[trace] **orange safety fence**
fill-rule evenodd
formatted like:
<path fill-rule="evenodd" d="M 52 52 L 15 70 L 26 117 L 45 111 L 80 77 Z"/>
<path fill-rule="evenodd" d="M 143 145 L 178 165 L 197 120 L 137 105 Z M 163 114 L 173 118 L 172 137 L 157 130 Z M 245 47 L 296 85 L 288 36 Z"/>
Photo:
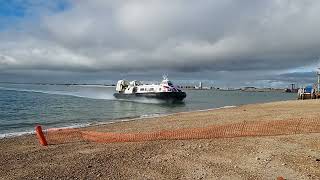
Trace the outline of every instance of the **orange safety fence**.
<path fill-rule="evenodd" d="M 191 128 L 171 130 L 163 130 L 155 132 L 120 133 L 105 132 L 91 131 L 81 128 L 57 129 L 50 129 L 44 130 L 44 135 L 48 144 L 60 144 L 65 143 L 80 142 L 84 141 L 104 143 L 127 142 L 149 141 L 164 140 L 176 140 L 199 139 L 222 138 L 242 137 L 249 136 L 269 136 L 284 135 L 310 133 L 320 133 L 320 121 L 318 118 L 312 119 L 307 119 L 280 120 L 248 122 L 244 121 L 240 123 L 221 125 L 216 125 L 200 128 Z"/>

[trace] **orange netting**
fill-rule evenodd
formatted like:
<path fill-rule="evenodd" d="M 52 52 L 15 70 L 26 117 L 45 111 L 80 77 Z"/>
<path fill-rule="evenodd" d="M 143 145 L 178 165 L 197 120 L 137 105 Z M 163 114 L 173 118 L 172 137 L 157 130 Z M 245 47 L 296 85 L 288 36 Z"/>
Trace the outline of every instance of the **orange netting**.
<path fill-rule="evenodd" d="M 45 130 L 45 137 L 49 145 L 50 144 L 59 144 L 63 143 L 85 141 L 105 143 L 124 142 L 150 141 L 159 140 L 175 140 L 198 139 L 225 138 L 251 136 L 270 136 L 294 134 L 311 133 L 320 133 L 320 121 L 317 119 L 297 119 L 295 120 L 286 120 L 247 122 L 246 121 L 239 123 L 223 125 L 216 125 L 203 128 L 178 129 L 174 130 L 164 130 L 156 132 L 123 133 L 115 133 L 91 131 L 79 128 L 69 129 L 51 129 Z"/>

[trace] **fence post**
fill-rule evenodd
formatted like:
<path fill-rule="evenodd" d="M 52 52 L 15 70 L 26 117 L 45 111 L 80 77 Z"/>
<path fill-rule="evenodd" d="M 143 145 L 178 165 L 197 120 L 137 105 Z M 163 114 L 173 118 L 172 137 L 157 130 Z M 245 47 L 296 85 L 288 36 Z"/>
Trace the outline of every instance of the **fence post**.
<path fill-rule="evenodd" d="M 48 145 L 45 137 L 43 133 L 42 128 L 40 125 L 37 125 L 35 128 L 36 134 L 39 140 L 39 143 L 44 146 L 47 146 Z"/>

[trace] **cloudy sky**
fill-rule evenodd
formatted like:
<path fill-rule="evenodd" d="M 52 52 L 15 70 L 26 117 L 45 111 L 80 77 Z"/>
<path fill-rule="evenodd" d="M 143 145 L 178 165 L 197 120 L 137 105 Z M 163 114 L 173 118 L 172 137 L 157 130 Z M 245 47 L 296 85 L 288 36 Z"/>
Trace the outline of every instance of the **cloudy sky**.
<path fill-rule="evenodd" d="M 98 83 L 120 78 L 152 80 L 161 79 L 162 73 L 169 74 L 169 78 L 186 82 L 194 82 L 201 80 L 214 85 L 224 87 L 235 87 L 252 85 L 264 87 L 268 86 L 279 87 L 285 87 L 292 83 L 305 84 L 315 82 L 315 71 L 320 62 L 320 1 L 314 0 L 270 0 L 264 1 L 248 0 L 109 0 L 0 0 L 0 81 L 17 82 L 79 82 Z"/>

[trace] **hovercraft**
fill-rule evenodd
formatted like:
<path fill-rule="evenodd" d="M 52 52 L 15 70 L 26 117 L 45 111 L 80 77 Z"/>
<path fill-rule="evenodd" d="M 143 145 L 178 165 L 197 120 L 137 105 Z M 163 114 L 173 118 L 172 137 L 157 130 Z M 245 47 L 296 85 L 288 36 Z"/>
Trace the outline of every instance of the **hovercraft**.
<path fill-rule="evenodd" d="M 174 86 L 172 82 L 168 80 L 169 79 L 165 76 L 160 84 L 143 84 L 139 81 L 135 80 L 130 82 L 125 80 L 120 80 L 117 82 L 116 89 L 117 92 L 113 95 L 118 99 L 128 99 L 147 98 L 151 98 L 158 99 L 166 101 L 174 102 L 178 102 L 183 101 L 184 98 L 186 98 L 186 93 L 184 92 L 176 86 Z"/>

